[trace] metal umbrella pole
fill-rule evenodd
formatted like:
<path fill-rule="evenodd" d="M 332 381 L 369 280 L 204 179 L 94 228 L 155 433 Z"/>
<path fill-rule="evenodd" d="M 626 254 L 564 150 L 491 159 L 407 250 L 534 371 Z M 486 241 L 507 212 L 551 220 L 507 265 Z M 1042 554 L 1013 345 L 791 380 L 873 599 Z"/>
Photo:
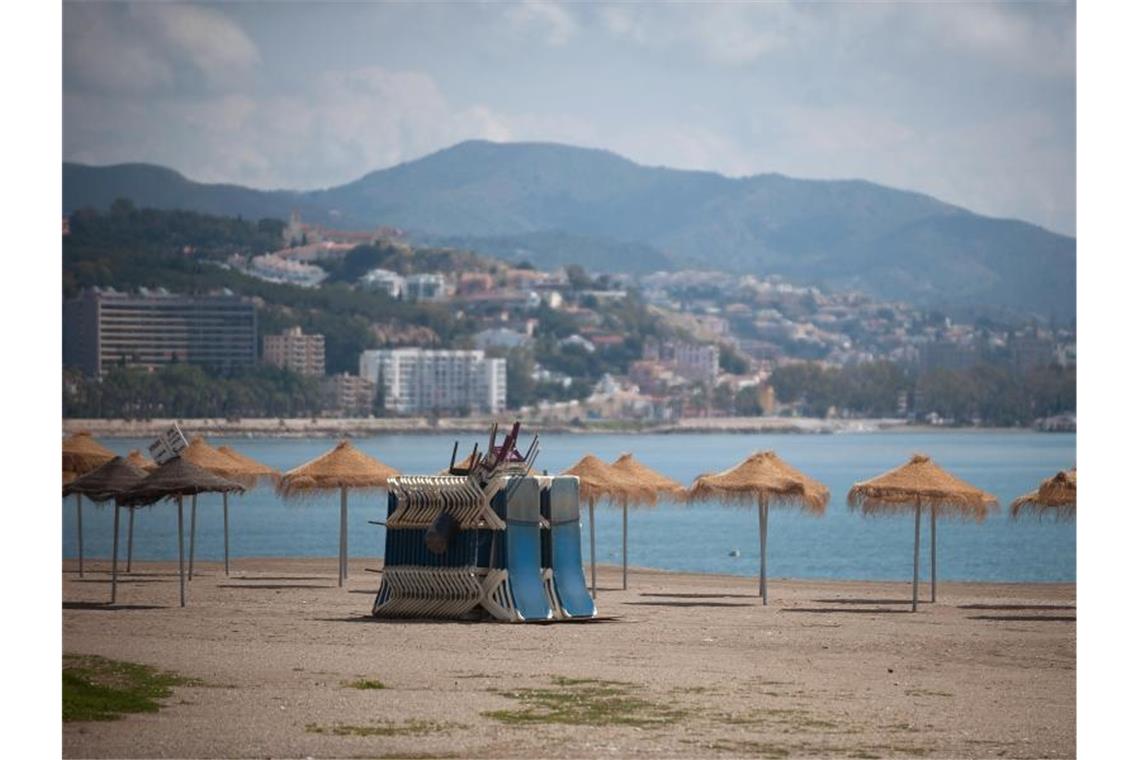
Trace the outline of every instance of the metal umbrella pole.
<path fill-rule="evenodd" d="M 186 584 L 183 559 L 183 497 L 179 494 L 178 501 L 178 526 L 179 548 L 179 572 L 180 594 L 180 607 L 186 607 Z"/>
<path fill-rule="evenodd" d="M 188 578 L 192 581 L 194 574 L 195 540 L 196 534 L 196 516 L 197 494 L 192 495 L 192 502 L 190 528 L 189 563 Z"/>
<path fill-rule="evenodd" d="M 224 535 L 224 569 L 227 576 L 229 575 L 229 552 L 228 529 L 228 492 L 223 492 L 223 513 Z"/>
<path fill-rule="evenodd" d="M 592 497 L 589 501 L 590 529 L 590 550 L 591 572 L 591 591 L 592 597 L 596 599 L 597 594 L 596 577 L 595 533 L 595 501 Z"/>
<path fill-rule="evenodd" d="M 78 540 L 79 577 L 83 577 L 84 573 L 83 566 L 83 540 L 82 517 L 82 497 L 80 493 L 76 493 L 77 534 Z"/>
<path fill-rule="evenodd" d="M 131 574 L 132 568 L 133 546 L 133 531 L 135 512 L 135 508 L 128 506 L 128 528 L 127 551 L 127 559 L 126 572 Z"/>
<path fill-rule="evenodd" d="M 347 577 L 347 489 L 342 486 L 341 491 L 340 526 L 340 542 L 339 559 L 338 586 L 343 586 Z"/>
<path fill-rule="evenodd" d="M 936 506 L 932 504 L 931 509 L 931 518 L 930 522 L 931 528 L 931 600 L 933 604 L 936 600 Z"/>
<path fill-rule="evenodd" d="M 622 586 L 623 590 L 627 590 L 627 544 L 628 522 L 628 506 L 623 503 L 623 521 L 622 544 Z"/>
<path fill-rule="evenodd" d="M 762 599 L 762 604 L 766 606 L 768 601 L 767 596 L 766 548 L 767 540 L 767 527 L 768 505 L 766 497 L 761 495 L 758 500 L 760 547 L 760 595 Z"/>
<path fill-rule="evenodd" d="M 113 543 L 112 576 L 111 604 L 114 604 L 116 600 L 117 580 L 117 566 L 119 539 L 119 529 L 120 507 L 116 502 L 113 507 L 114 511 L 113 528 L 114 532 Z"/>
<path fill-rule="evenodd" d="M 919 562 L 919 549 L 921 518 L 921 507 L 920 502 L 916 499 L 915 508 L 915 521 L 914 552 L 912 595 L 912 612 L 917 612 L 918 596 Z"/>

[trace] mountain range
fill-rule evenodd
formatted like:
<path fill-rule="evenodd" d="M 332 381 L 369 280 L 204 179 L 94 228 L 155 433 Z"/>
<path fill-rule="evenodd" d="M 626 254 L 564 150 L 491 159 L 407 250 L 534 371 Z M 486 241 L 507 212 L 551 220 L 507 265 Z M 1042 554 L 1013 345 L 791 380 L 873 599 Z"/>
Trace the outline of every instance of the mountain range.
<path fill-rule="evenodd" d="M 858 180 L 802 180 L 771 173 L 733 179 L 715 173 L 643 166 L 607 151 L 552 144 L 469 141 L 332 188 L 312 191 L 264 191 L 233 185 L 196 183 L 167 168 L 142 163 L 99 167 L 70 163 L 63 165 L 63 212 L 87 206 L 106 209 L 116 197 L 129 197 L 137 206 L 186 209 L 217 214 L 285 218 L 296 209 L 307 222 L 347 229 L 395 226 L 422 242 L 459 246 L 544 267 L 576 262 L 591 270 L 641 273 L 665 269 L 706 268 L 761 275 L 779 274 L 794 282 L 830 288 L 857 288 L 878 297 L 956 312 L 1033 314 L 1067 321 L 1075 317 L 1076 240 L 1022 221 L 986 217 L 925 195 Z"/>

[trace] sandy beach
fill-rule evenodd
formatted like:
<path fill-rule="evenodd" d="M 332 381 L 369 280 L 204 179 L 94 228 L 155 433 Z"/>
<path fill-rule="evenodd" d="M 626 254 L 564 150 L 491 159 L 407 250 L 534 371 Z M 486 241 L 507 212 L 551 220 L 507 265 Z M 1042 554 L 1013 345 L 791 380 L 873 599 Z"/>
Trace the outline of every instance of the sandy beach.
<path fill-rule="evenodd" d="M 88 560 L 82 580 L 70 561 L 63 568 L 63 652 L 147 664 L 198 680 L 195 685 L 177 687 L 158 713 L 129 715 L 117 721 L 68 723 L 62 728 L 65 757 L 590 757 L 659 756 L 1044 758 L 1075 756 L 1075 584 L 940 584 L 938 603 L 909 614 L 909 583 L 771 580 L 769 607 L 759 605 L 754 578 L 632 571 L 629 591 L 620 590 L 620 570 L 606 566 L 600 573 L 599 621 L 574 624 L 526 625 L 378 621 L 369 617 L 378 561 L 355 560 L 347 589 L 336 587 L 335 559 L 237 559 L 228 578 L 217 564 L 201 563 L 185 609 L 179 608 L 176 563 L 136 563 L 132 576 L 121 576 L 117 605 L 109 607 L 108 563 Z M 352 688 L 358 679 L 380 681 L 384 689 Z"/>

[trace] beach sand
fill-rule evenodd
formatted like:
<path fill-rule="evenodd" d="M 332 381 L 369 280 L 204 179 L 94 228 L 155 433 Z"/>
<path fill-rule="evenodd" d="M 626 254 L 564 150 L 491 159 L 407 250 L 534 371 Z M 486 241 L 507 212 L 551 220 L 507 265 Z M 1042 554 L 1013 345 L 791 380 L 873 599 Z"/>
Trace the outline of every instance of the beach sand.
<path fill-rule="evenodd" d="M 63 724 L 64 757 L 654 757 L 1075 757 L 1075 697 L 1076 585 L 940 583 L 938 601 L 910 614 L 910 583 L 771 580 L 769 607 L 760 606 L 754 578 L 633 571 L 628 592 L 619 591 L 621 570 L 605 566 L 599 573 L 601 621 L 575 624 L 524 625 L 376 621 L 369 616 L 378 576 L 364 571 L 378 561 L 353 561 L 347 589 L 337 589 L 335 559 L 238 559 L 227 578 L 217 563 L 200 563 L 185 609 L 179 608 L 176 563 L 136 563 L 133 576 L 120 576 L 117 606 L 109 607 L 108 563 L 88 560 L 83 580 L 64 562 L 63 651 L 146 664 L 200 680 L 200 685 L 177 687 L 158 713 L 129 715 L 117 721 Z M 381 681 L 384 689 L 358 689 L 346 685 L 360 678 Z"/>

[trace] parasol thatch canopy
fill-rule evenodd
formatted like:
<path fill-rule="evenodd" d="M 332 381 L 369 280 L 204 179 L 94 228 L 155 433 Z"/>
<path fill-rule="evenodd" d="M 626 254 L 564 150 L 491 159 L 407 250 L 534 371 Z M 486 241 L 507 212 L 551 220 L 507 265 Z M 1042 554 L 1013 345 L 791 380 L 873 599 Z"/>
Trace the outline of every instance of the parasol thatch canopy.
<path fill-rule="evenodd" d="M 361 452 L 344 439 L 332 450 L 283 474 L 277 486 L 279 492 L 286 498 L 296 497 L 310 492 L 333 491 L 344 488 L 361 489 L 386 489 L 388 478 L 399 475 L 397 470 Z"/>
<path fill-rule="evenodd" d="M 822 514 L 830 497 L 830 491 L 821 483 L 807 476 L 781 459 L 772 451 L 754 453 L 734 467 L 719 473 L 701 475 L 696 478 L 689 490 L 689 500 L 715 499 L 723 501 L 750 503 L 759 497 L 773 504 L 798 506 L 814 514 Z"/>
<path fill-rule="evenodd" d="M 619 504 L 628 505 L 652 504 L 656 502 L 657 495 L 654 489 L 648 485 L 640 482 L 622 471 L 617 469 L 591 454 L 586 454 L 574 465 L 561 474 L 566 475 L 577 476 L 579 480 L 579 494 L 590 502 L 605 499 Z"/>
<path fill-rule="evenodd" d="M 1076 513 L 1076 490 L 1077 486 L 1076 467 L 1068 471 L 1059 472 L 1055 475 L 1042 481 L 1037 489 L 1019 497 L 1011 503 L 1011 516 L 1017 518 L 1023 510 L 1035 513 L 1041 516 L 1051 513 L 1062 519 L 1072 519 Z"/>
<path fill-rule="evenodd" d="M 685 493 L 686 489 L 681 483 L 658 472 L 636 459 L 632 453 L 625 452 L 610 466 L 615 470 L 640 483 L 651 488 L 659 495 L 669 497 L 680 497 Z"/>
<path fill-rule="evenodd" d="M 99 467 L 114 458 L 115 454 L 95 440 L 88 431 L 80 431 L 64 439 L 62 445 L 62 468 L 65 474 L 70 472 L 76 476 L 85 474 Z"/>
<path fill-rule="evenodd" d="M 217 452 L 231 459 L 239 471 L 241 477 L 260 479 L 275 479 L 280 477 L 280 473 L 271 467 L 237 451 L 231 447 L 225 445 L 218 447 Z"/>
<path fill-rule="evenodd" d="M 76 493 L 81 494 L 95 501 L 105 501 L 125 492 L 137 485 L 147 475 L 145 471 L 131 463 L 125 458 L 116 456 L 105 464 L 90 472 L 75 479 L 63 489 L 63 497 Z"/>
<path fill-rule="evenodd" d="M 937 465 L 926 455 L 916 454 L 906 463 L 875 478 L 855 483 L 848 493 L 847 500 L 851 508 L 861 508 L 864 514 L 909 511 L 919 503 L 937 508 L 940 514 L 955 513 L 981 521 L 998 503 L 996 497 L 952 475 Z"/>
<path fill-rule="evenodd" d="M 128 454 L 126 458 L 131 464 L 148 472 L 156 469 L 158 465 L 151 459 L 142 454 L 139 449 L 133 449 Z"/>
<path fill-rule="evenodd" d="M 610 466 L 612 470 L 641 485 L 650 489 L 654 495 L 654 503 L 658 497 L 680 499 L 686 492 L 682 484 L 660 473 L 637 460 L 630 451 L 622 454 Z M 622 590 L 628 589 L 628 515 L 624 504 L 623 507 L 622 534 Z"/>
<path fill-rule="evenodd" d="M 218 476 L 240 482 L 244 485 L 252 485 L 251 481 L 256 479 L 243 474 L 245 469 L 239 466 L 234 460 L 209 445 L 202 436 L 194 436 L 186 447 L 179 454 L 180 458 L 184 459 Z"/>
<path fill-rule="evenodd" d="M 150 504 L 164 498 L 194 495 L 199 493 L 216 492 L 226 493 L 245 490 L 244 486 L 229 479 L 218 476 L 180 456 L 159 466 L 119 498 L 122 503 L 134 506 Z"/>

